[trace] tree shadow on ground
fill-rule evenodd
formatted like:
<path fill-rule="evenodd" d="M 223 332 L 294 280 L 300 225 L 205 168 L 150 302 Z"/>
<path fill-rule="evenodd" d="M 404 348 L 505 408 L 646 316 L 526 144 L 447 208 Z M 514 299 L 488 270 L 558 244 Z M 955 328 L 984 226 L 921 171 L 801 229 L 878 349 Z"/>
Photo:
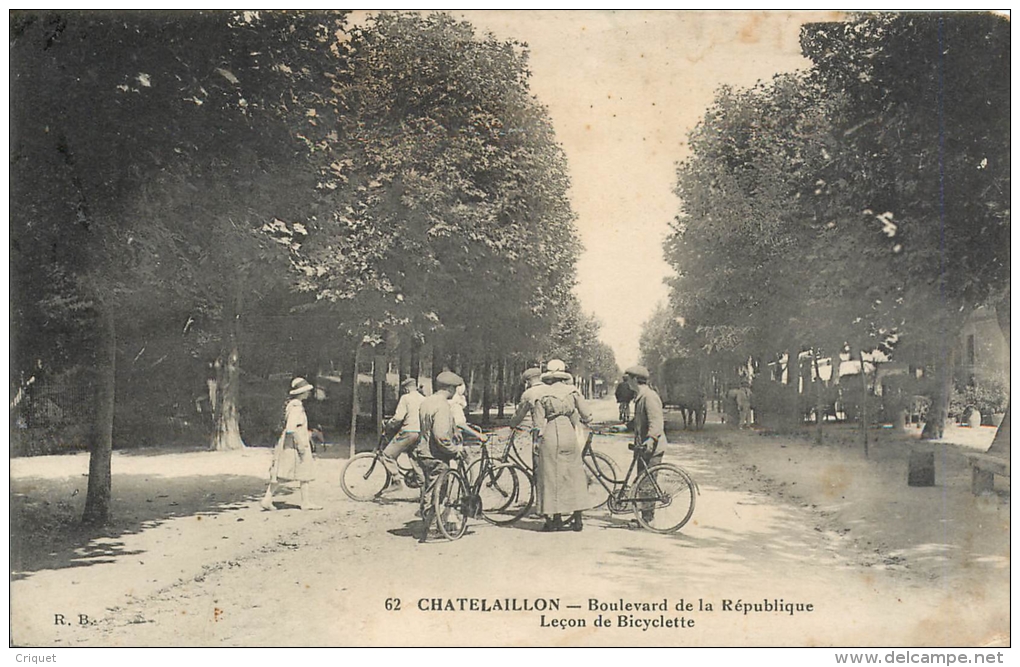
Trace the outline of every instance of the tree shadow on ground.
<path fill-rule="evenodd" d="M 27 477 L 11 481 L 10 500 L 10 562 L 12 583 L 38 571 L 90 566 L 110 562 L 126 556 L 140 555 L 143 551 L 127 548 L 123 537 L 134 535 L 179 517 L 216 517 L 245 508 L 262 494 L 265 479 L 248 475 L 189 475 L 168 477 L 155 474 L 117 474 L 114 478 L 109 522 L 101 526 L 87 526 L 80 523 L 87 487 L 87 477 L 82 475 L 56 478 Z M 277 499 L 280 507 L 296 503 L 288 496 L 282 495 Z"/>

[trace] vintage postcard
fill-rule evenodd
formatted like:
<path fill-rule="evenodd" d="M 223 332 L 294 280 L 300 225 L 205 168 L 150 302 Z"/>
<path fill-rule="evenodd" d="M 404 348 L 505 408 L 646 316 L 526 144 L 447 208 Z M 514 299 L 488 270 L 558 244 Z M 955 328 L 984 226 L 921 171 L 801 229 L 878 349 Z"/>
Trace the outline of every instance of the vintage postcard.
<path fill-rule="evenodd" d="M 1009 311 L 1009 18 L 990 13 L 857 14 L 827 11 L 23 11 L 10 12 L 10 259 L 11 265 L 10 644 L 22 661 L 46 661 L 55 649 L 90 647 L 803 647 L 848 648 L 881 662 L 934 662 L 939 648 L 959 647 L 970 661 L 997 662 L 1010 642 Z"/>

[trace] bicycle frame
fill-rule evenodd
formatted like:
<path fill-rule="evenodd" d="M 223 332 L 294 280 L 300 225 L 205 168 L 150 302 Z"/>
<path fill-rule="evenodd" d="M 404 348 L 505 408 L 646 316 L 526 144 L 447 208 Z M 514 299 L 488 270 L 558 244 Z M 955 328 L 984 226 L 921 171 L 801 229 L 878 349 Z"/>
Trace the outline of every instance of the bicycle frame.
<path fill-rule="evenodd" d="M 479 443 L 480 455 L 479 471 L 476 479 L 472 479 L 467 475 L 468 471 L 476 462 L 469 459 L 465 450 L 465 455 L 459 459 L 460 464 L 470 491 L 472 496 L 477 498 L 485 477 L 491 473 L 495 467 L 508 462 L 506 453 L 502 458 L 494 459 L 487 449 L 487 443 Z M 520 461 L 514 459 L 513 463 L 520 465 Z M 512 443 L 507 447 L 507 452 L 514 445 Z M 492 437 L 495 434 L 489 433 L 488 436 Z M 518 452 L 517 459 L 521 458 Z"/>
<path fill-rule="evenodd" d="M 662 492 L 654 478 L 650 477 L 656 486 L 656 495 L 649 497 L 626 497 L 627 490 L 632 481 L 632 473 L 634 473 L 633 478 L 634 484 L 641 475 L 648 471 L 650 467 L 640 455 L 639 450 L 635 448 L 632 458 L 631 463 L 624 477 L 619 489 L 615 492 L 615 496 L 614 500 L 622 506 L 635 504 L 639 502 L 650 502 L 662 499 Z"/>
<path fill-rule="evenodd" d="M 593 452 L 592 442 L 596 431 L 590 430 L 582 454 L 582 459 L 610 497 L 609 509 L 613 513 L 619 513 L 630 511 L 630 506 L 640 502 L 652 502 L 661 500 L 662 492 L 660 488 L 656 488 L 656 496 L 626 497 L 627 491 L 651 466 L 641 457 L 638 449 L 634 449 L 631 461 L 627 471 L 623 476 L 622 481 L 608 480 L 604 474 L 598 469 L 597 460 L 592 456 L 584 456 L 589 452 Z M 591 466 L 590 460 L 596 461 L 595 468 Z M 651 477 L 653 483 L 658 487 L 656 480 Z M 607 485 L 607 481 L 611 481 L 611 485 Z"/>
<path fill-rule="evenodd" d="M 517 448 L 515 439 L 517 433 L 529 433 L 531 432 L 514 428 L 512 430 L 509 442 L 503 454 L 499 459 L 501 463 L 513 462 L 522 467 L 531 474 L 535 473 L 532 465 L 526 461 Z"/>
<path fill-rule="evenodd" d="M 383 452 L 388 445 L 390 440 L 387 433 L 383 432 L 380 437 L 376 447 L 373 451 L 374 455 L 373 462 L 369 469 L 365 475 L 366 480 L 374 470 L 376 465 L 382 465 Z M 413 466 L 408 466 L 402 465 L 398 456 L 394 461 L 400 474 L 404 479 L 407 484 L 413 488 L 418 484 L 418 476 Z M 413 450 L 404 453 L 413 460 Z"/>

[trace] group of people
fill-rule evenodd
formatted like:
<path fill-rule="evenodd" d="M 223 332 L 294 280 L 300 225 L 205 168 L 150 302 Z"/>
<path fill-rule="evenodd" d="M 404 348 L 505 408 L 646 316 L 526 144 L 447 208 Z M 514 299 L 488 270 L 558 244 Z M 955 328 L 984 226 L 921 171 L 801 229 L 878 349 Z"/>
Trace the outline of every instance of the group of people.
<path fill-rule="evenodd" d="M 592 414 L 563 361 L 553 358 L 543 370 L 537 367 L 525 370 L 520 378 L 526 386 L 510 424 L 513 428 L 524 428 L 532 433 L 537 510 L 545 519 L 543 531 L 583 530 L 582 510 L 590 509 L 587 480 L 581 456 L 583 443 L 578 440 L 578 426 L 591 423 Z M 414 453 L 412 461 L 423 490 L 441 464 L 448 464 L 463 454 L 465 438 L 485 442 L 486 436 L 473 428 L 465 417 L 464 379 L 449 370 L 437 375 L 432 395 L 423 396 L 414 377 L 401 382 L 401 396 L 387 428 L 397 432 L 383 451 L 383 462 L 391 474 L 391 486 L 383 492 L 401 490 L 405 484 L 395 461 L 402 453 Z M 266 510 L 274 510 L 273 491 L 281 481 L 298 480 L 302 510 L 322 509 L 310 498 L 310 483 L 314 477 L 310 431 L 303 403 L 311 396 L 314 388 L 305 378 L 294 378 L 284 412 L 285 422 L 273 456 L 269 485 L 260 506 Z M 624 380 L 635 402 L 633 421 L 634 439 L 633 447 L 649 466 L 661 462 L 666 443 L 662 400 L 648 384 L 649 371 L 641 365 L 626 369 Z"/>
<path fill-rule="evenodd" d="M 521 378 L 529 387 L 523 392 L 517 409 L 510 423 L 511 427 L 518 428 L 529 419 L 533 441 L 537 510 L 545 519 L 543 531 L 583 530 L 582 511 L 590 508 L 586 474 L 581 457 L 582 445 L 577 436 L 579 423 L 591 423 L 591 413 L 562 361 L 553 359 L 547 364 L 545 373 L 536 368 L 526 370 Z M 662 401 L 657 393 L 648 386 L 649 372 L 642 366 L 632 366 L 625 373 L 625 380 L 635 399 L 633 447 L 649 466 L 661 462 L 666 444 Z M 564 523 L 563 517 L 569 514 L 571 518 Z"/>

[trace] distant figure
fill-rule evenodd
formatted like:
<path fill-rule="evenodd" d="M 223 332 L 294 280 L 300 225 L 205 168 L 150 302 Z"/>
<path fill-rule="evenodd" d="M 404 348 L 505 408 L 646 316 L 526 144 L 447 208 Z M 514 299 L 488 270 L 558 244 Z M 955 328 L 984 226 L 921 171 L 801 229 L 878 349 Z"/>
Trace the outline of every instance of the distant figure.
<path fill-rule="evenodd" d="M 969 405 L 964 409 L 963 416 L 963 424 L 968 427 L 975 428 L 980 427 L 982 419 L 982 415 L 975 405 Z"/>
<path fill-rule="evenodd" d="M 285 424 L 273 454 L 273 460 L 270 470 L 270 479 L 265 495 L 260 504 L 263 509 L 271 511 L 277 509 L 273 503 L 273 489 L 281 481 L 297 480 L 300 484 L 301 510 L 319 510 L 323 507 L 313 503 L 310 496 L 310 483 L 314 478 L 314 463 L 311 447 L 311 437 L 303 402 L 311 396 L 314 388 L 306 379 L 298 377 L 292 381 L 289 399 L 285 406 L 284 419 Z"/>
<path fill-rule="evenodd" d="M 636 397 L 636 393 L 628 383 L 626 377 L 617 384 L 615 391 L 615 398 L 619 405 L 619 420 L 625 424 L 630 421 L 630 404 Z"/>
<path fill-rule="evenodd" d="M 469 442 L 485 442 L 487 438 L 484 434 L 472 427 L 469 423 L 466 416 L 467 402 L 465 384 L 457 385 L 454 395 L 449 400 L 450 407 L 454 418 L 454 422 L 458 429 L 461 438 L 466 437 Z"/>
<path fill-rule="evenodd" d="M 750 384 L 747 380 L 743 380 L 739 388 L 732 390 L 736 403 L 738 418 L 738 427 L 742 429 L 745 428 L 752 429 L 752 393 L 750 388 Z"/>
<path fill-rule="evenodd" d="M 534 430 L 533 407 L 535 399 L 545 392 L 545 386 L 541 379 L 542 372 L 538 367 L 525 369 L 521 376 L 521 381 L 525 388 L 521 395 L 517 408 L 509 423 L 510 428 L 521 428 L 525 430 Z"/>

